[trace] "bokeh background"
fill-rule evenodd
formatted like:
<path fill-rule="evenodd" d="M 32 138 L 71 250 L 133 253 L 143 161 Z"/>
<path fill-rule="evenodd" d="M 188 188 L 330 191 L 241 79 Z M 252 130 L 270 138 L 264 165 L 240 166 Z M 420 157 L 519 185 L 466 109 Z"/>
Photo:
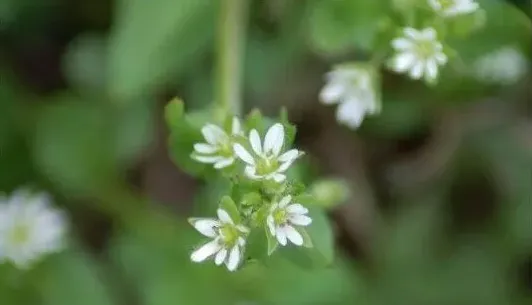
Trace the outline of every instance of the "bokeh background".
<path fill-rule="evenodd" d="M 306 176 L 343 178 L 351 189 L 349 198 L 328 212 L 334 231 L 335 264 L 317 267 L 276 257 L 268 267 L 253 263 L 233 275 L 211 263 L 191 264 L 188 254 L 201 238 L 186 222 L 186 218 L 201 211 L 203 205 L 216 200 L 216 191 L 181 171 L 170 159 L 167 144 L 168 131 L 164 123 L 163 107 L 174 95 L 183 98 L 190 112 L 208 106 L 214 98 L 219 0 L 0 0 L 0 191 L 8 193 L 24 185 L 48 190 L 71 217 L 70 248 L 23 272 L 8 264 L 0 265 L 0 303 L 8 305 L 110 305 L 245 304 L 476 305 L 532 304 L 532 92 L 529 72 L 516 83 L 502 85 L 475 80 L 468 72 L 476 59 L 508 44 L 522 51 L 530 63 L 530 1 L 478 1 L 486 11 L 485 27 L 454 43 L 463 61 L 445 70 L 438 86 L 432 88 L 382 70 L 383 112 L 369 119 L 355 132 L 336 124 L 334 110 L 317 102 L 324 75 L 333 65 L 344 61 L 369 59 L 375 32 L 401 1 L 295 0 L 250 0 L 242 60 L 245 109 L 259 108 L 274 116 L 283 105 L 298 128 L 296 144 L 307 152 Z"/>

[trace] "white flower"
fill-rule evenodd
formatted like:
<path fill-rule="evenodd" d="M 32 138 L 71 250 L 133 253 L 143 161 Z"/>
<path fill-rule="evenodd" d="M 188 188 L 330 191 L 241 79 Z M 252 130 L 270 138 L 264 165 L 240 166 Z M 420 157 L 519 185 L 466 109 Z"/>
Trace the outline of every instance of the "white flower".
<path fill-rule="evenodd" d="M 473 0 L 427 0 L 432 9 L 440 14 L 445 17 L 452 17 L 463 14 L 468 14 L 476 11 L 479 7 L 478 3 Z"/>
<path fill-rule="evenodd" d="M 63 248 L 66 229 L 66 220 L 63 213 L 50 207 L 51 198 L 45 193 L 33 194 L 24 189 L 17 191 L 9 198 L 0 199 L 0 260 L 8 260 L 14 263 L 18 268 L 27 268 L 31 264 L 47 254 L 58 252 Z"/>
<path fill-rule="evenodd" d="M 432 28 L 426 28 L 422 30 L 418 30 L 408 27 L 403 30 L 405 36 L 397 38 L 392 41 L 392 46 L 397 53 L 391 63 L 391 69 L 400 73 L 408 73 L 411 78 L 416 79 L 420 79 L 424 76 L 425 80 L 431 82 L 437 79 L 438 71 L 438 66 L 445 65 L 447 61 L 447 57 L 444 53 L 442 44 L 437 39 L 437 32 Z"/>
<path fill-rule="evenodd" d="M 204 126 L 201 131 L 207 143 L 198 143 L 194 144 L 194 151 L 191 156 L 195 160 L 202 163 L 214 164 L 214 168 L 221 169 L 229 166 L 233 164 L 235 160 L 234 152 L 232 147 L 236 136 L 242 135 L 241 127 L 238 118 L 234 117 L 232 121 L 231 135 L 228 135 L 221 127 L 209 123 Z"/>
<path fill-rule="evenodd" d="M 302 246 L 304 243 L 303 237 L 297 229 L 298 226 L 307 226 L 312 223 L 312 219 L 306 215 L 308 213 L 308 209 L 297 203 L 290 204 L 292 197 L 288 195 L 281 199 L 278 203 L 273 204 L 267 217 L 267 224 L 271 235 L 277 238 L 278 242 L 283 246 L 287 245 L 287 240 L 291 241 L 294 245 Z"/>
<path fill-rule="evenodd" d="M 375 89 L 371 72 L 367 69 L 361 67 L 347 66 L 341 66 L 326 74 L 327 83 L 320 92 L 320 100 L 325 104 L 339 104 L 336 115 L 338 122 L 354 129 L 359 127 L 363 119 L 366 114 L 377 114 L 380 110 L 380 106 Z"/>
<path fill-rule="evenodd" d="M 222 209 L 217 209 L 218 219 L 202 218 L 196 218 L 189 220 L 195 229 L 205 236 L 214 239 L 195 250 L 191 255 L 192 262 L 201 262 L 209 258 L 214 256 L 215 265 L 220 265 L 224 262 L 229 271 L 235 271 L 243 257 L 244 248 L 246 242 L 245 237 L 250 232 L 248 228 L 240 224 L 235 224 L 228 213 Z"/>
<path fill-rule="evenodd" d="M 516 82 L 526 74 L 528 70 L 528 63 L 526 58 L 520 51 L 515 48 L 510 46 L 506 46 L 486 55 L 482 57 L 474 63 L 473 73 L 476 78 L 487 83 L 496 83 L 504 85 L 509 85 Z"/>
<path fill-rule="evenodd" d="M 235 154 L 246 163 L 245 173 L 250 179 L 260 180 L 264 179 L 269 180 L 273 180 L 280 183 L 286 179 L 284 173 L 296 159 L 303 153 L 296 149 L 292 149 L 282 154 L 280 153 L 284 143 L 284 128 L 282 124 L 276 122 L 267 132 L 264 141 L 264 145 L 262 145 L 258 131 L 254 129 L 249 132 L 249 141 L 254 154 L 254 157 L 241 145 L 237 143 L 234 147 Z"/>

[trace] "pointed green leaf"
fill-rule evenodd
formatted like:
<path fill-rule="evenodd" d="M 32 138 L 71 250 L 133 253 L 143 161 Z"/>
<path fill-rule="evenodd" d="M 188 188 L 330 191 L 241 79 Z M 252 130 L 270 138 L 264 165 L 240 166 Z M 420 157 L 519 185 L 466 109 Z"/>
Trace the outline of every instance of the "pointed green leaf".
<path fill-rule="evenodd" d="M 165 107 L 165 118 L 167 126 L 171 129 L 175 126 L 179 126 L 179 120 L 183 120 L 184 110 L 184 104 L 182 100 L 176 97 L 170 101 Z"/>

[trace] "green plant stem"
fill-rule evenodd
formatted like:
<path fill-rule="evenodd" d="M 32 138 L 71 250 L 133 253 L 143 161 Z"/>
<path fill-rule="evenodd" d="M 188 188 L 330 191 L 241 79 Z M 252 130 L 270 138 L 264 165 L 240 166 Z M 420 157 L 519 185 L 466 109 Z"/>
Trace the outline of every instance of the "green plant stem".
<path fill-rule="evenodd" d="M 246 32 L 247 20 L 248 0 L 220 0 L 220 12 L 218 28 L 217 62 L 216 97 L 216 104 L 224 114 L 229 114 L 240 115 L 242 110 L 241 87 L 241 83 L 243 50 L 244 38 Z"/>

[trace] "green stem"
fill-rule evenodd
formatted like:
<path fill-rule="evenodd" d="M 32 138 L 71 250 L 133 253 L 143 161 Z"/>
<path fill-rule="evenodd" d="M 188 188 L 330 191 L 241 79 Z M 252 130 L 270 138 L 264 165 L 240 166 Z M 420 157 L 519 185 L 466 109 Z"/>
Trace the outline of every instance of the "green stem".
<path fill-rule="evenodd" d="M 229 114 L 240 115 L 242 110 L 241 89 L 242 69 L 241 65 L 245 32 L 247 20 L 247 7 L 249 0 L 221 0 L 220 14 L 218 28 L 217 63 L 217 74 L 216 103 L 220 109 L 225 115 Z"/>

